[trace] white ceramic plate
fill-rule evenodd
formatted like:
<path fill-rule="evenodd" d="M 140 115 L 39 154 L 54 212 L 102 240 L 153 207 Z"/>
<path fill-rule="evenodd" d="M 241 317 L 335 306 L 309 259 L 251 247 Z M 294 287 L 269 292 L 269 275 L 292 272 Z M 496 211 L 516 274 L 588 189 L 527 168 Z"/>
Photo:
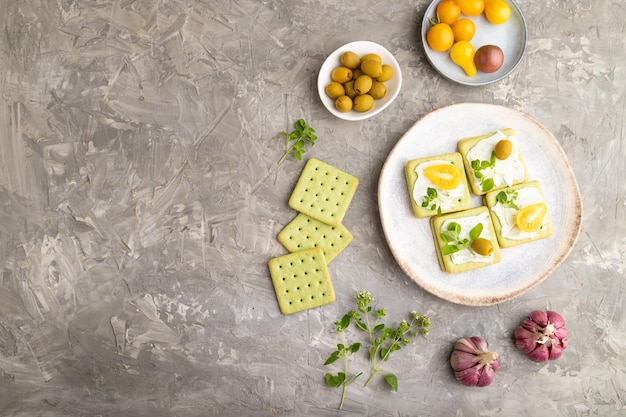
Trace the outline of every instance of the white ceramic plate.
<path fill-rule="evenodd" d="M 422 23 L 422 41 L 426 55 L 432 66 L 442 75 L 448 79 L 461 84 L 473 86 L 486 85 L 501 80 L 510 74 L 523 59 L 527 43 L 527 26 L 523 15 L 517 4 L 512 0 L 505 0 L 510 5 L 511 15 L 508 21 L 500 25 L 495 25 L 488 22 L 482 12 L 479 16 L 470 17 L 461 15 L 473 21 L 476 27 L 476 33 L 471 42 L 475 50 L 484 45 L 490 44 L 499 46 L 503 50 L 504 56 L 504 63 L 500 69 L 492 73 L 484 73 L 479 71 L 474 77 L 467 76 L 463 70 L 450 59 L 448 52 L 437 52 L 429 47 L 426 40 L 426 33 L 429 27 L 429 19 L 436 19 L 436 7 L 441 0 L 433 0 L 426 11 Z"/>
<path fill-rule="evenodd" d="M 326 108 L 335 116 L 342 119 L 352 121 L 364 120 L 379 113 L 391 104 L 398 94 L 400 90 L 402 82 L 402 77 L 401 70 L 398 63 L 392 54 L 385 48 L 373 42 L 365 41 L 356 41 L 342 46 L 330 54 L 325 61 L 320 69 L 318 76 L 318 92 L 321 100 Z M 353 110 L 345 113 L 339 112 L 335 107 L 335 100 L 331 99 L 325 92 L 326 85 L 331 82 L 331 73 L 333 69 L 341 65 L 340 58 L 342 54 L 347 51 L 352 51 L 361 56 L 370 53 L 378 54 L 382 59 L 383 64 L 391 65 L 394 71 L 393 77 L 384 83 L 387 87 L 387 94 L 381 99 L 375 100 L 373 108 L 366 112 L 358 112 Z"/>
<path fill-rule="evenodd" d="M 413 125 L 392 149 L 383 166 L 379 180 L 378 197 L 380 216 L 385 236 L 393 255 L 406 274 L 424 289 L 441 298 L 455 303 L 475 306 L 501 303 L 520 295 L 542 282 L 568 255 L 580 232 L 582 217 L 582 206 L 578 186 L 565 154 L 554 136 L 531 117 L 515 110 L 495 105 L 466 103 L 447 106 L 430 113 Z M 507 127 L 515 128 L 529 172 L 529 179 L 536 179 L 541 183 L 555 231 L 549 238 L 502 250 L 502 261 L 497 264 L 458 274 L 450 274 L 441 271 L 435 251 L 429 220 L 414 218 L 404 172 L 405 164 L 412 159 L 457 151 L 457 140 L 490 132 Z M 473 195 L 472 206 L 482 205 L 482 198 Z"/>

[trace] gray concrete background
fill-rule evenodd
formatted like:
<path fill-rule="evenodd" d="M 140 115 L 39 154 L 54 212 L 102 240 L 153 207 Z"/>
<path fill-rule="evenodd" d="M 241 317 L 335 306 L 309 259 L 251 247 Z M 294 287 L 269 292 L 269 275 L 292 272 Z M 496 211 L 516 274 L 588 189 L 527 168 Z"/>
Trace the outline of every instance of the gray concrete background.
<path fill-rule="evenodd" d="M 427 1 L 134 0 L 0 0 L 0 414 L 4 416 L 231 416 L 249 415 L 452 416 L 625 416 L 626 332 L 624 272 L 626 268 L 625 104 L 626 100 L 625 4 L 621 1 L 552 0 L 520 3 L 530 29 L 527 55 L 518 69 L 503 81 L 484 87 L 465 87 L 443 80 L 426 61 L 418 35 Z M 568 259 L 542 284 L 516 299 L 490 307 L 467 307 L 446 302 L 422 290 L 401 271 L 386 245 L 378 216 L 377 181 L 385 157 L 409 127 L 432 110 L 458 102 L 494 103 L 530 114 L 552 132 L 564 148 L 579 183 L 584 209 L 582 232 Z M 269 258 L 285 253 L 275 236 L 294 214 L 286 203 L 304 162 L 290 159 L 276 166 L 284 147 L 278 134 L 303 116 L 318 132 L 319 143 L 307 153 L 356 175 L 362 181 L 344 222 L 354 235 L 354 242 L 330 266 L 337 295 L 336 303 L 289 317 L 279 313 L 266 265 Z M 332 323 L 353 307 L 354 293 L 368 289 L 395 324 L 413 309 L 431 316 L 432 333 L 404 347 L 385 367 L 399 377 L 399 393 L 390 392 L 381 379 L 364 388 L 361 380 L 350 386 L 343 412 L 336 412 L 341 393 L 324 385 L 324 372 L 338 370 L 322 364 L 338 342 Z M 370 40 L 387 47 L 401 64 L 404 88 L 390 109 L 364 122 L 340 122 L 323 108 L 315 90 L 318 67 L 332 50 L 353 40 Z M 541 364 L 530 363 L 512 344 L 512 330 L 528 311 L 546 308 L 562 312 L 570 331 L 570 346 L 559 361 Z M 491 387 L 468 389 L 455 381 L 447 362 L 454 340 L 475 334 L 486 338 L 501 355 L 503 365 Z M 367 370 L 363 356 L 354 358 L 352 371 Z"/>

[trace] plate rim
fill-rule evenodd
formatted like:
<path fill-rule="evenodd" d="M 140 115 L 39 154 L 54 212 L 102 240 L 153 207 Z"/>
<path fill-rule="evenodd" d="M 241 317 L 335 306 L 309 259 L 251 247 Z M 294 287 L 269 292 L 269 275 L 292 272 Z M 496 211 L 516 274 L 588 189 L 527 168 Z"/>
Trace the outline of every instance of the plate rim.
<path fill-rule="evenodd" d="M 395 56 L 385 47 L 375 42 L 367 40 L 359 40 L 347 43 L 340 46 L 331 52 L 324 60 L 318 72 L 317 81 L 317 85 L 318 95 L 322 104 L 331 114 L 340 119 L 347 121 L 361 121 L 373 117 L 381 112 L 393 103 L 401 90 L 403 81 L 401 68 Z M 360 113 L 342 113 L 331 107 L 327 104 L 324 98 L 325 93 L 324 89 L 329 80 L 322 81 L 322 70 L 330 63 L 329 59 L 340 52 L 356 46 L 362 46 L 369 45 L 375 48 L 379 48 L 384 51 L 390 58 L 394 65 L 394 69 L 397 73 L 398 84 L 398 88 L 393 92 L 382 106 L 366 112 Z M 355 115 L 347 117 L 350 114 Z"/>
<path fill-rule="evenodd" d="M 447 105 L 434 110 L 420 117 L 404 134 L 394 145 L 388 154 L 381 168 L 377 189 L 377 196 L 380 221 L 387 245 L 395 260 L 406 276 L 414 282 L 421 288 L 440 298 L 453 303 L 470 306 L 489 306 L 499 304 L 513 299 L 534 288 L 547 279 L 565 260 L 571 252 L 580 234 L 582 227 L 583 211 L 582 200 L 578 183 L 564 151 L 560 144 L 553 134 L 533 117 L 521 111 L 507 107 L 494 104 L 468 102 Z M 413 276 L 413 272 L 399 258 L 399 254 L 390 237 L 386 226 L 387 220 L 383 211 L 384 185 L 384 179 L 395 156 L 403 141 L 410 137 L 411 132 L 421 124 L 425 123 L 427 118 L 436 117 L 437 113 L 457 110 L 462 111 L 462 107 L 483 107 L 513 112 L 526 119 L 549 136 L 566 165 L 566 174 L 573 186 L 573 199 L 575 203 L 574 207 L 573 226 L 574 230 L 570 231 L 565 251 L 546 269 L 532 278 L 530 284 L 502 293 L 498 296 L 478 297 L 457 294 L 430 286 L 423 280 L 418 277 Z M 433 268 L 440 268 L 437 261 L 433 259 Z"/>
<path fill-rule="evenodd" d="M 454 78 L 443 72 L 432 58 L 426 40 L 426 31 L 425 27 L 428 27 L 429 16 L 440 0 L 432 0 L 425 11 L 422 21 L 422 25 L 420 29 L 420 34 L 422 42 L 422 48 L 430 65 L 442 76 L 446 79 L 459 84 L 467 86 L 485 86 L 502 80 L 514 72 L 521 63 L 526 55 L 528 43 L 528 26 L 524 15 L 521 9 L 515 0 L 505 0 L 515 8 L 521 19 L 523 35 L 521 52 L 512 66 L 509 70 L 493 78 L 490 78 L 483 81 L 472 81 Z"/>

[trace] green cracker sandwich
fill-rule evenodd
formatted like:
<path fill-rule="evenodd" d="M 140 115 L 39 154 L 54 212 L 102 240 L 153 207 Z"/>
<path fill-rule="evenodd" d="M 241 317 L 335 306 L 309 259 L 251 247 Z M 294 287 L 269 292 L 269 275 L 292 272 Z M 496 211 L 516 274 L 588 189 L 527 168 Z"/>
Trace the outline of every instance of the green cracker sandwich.
<path fill-rule="evenodd" d="M 435 244 L 435 248 L 441 269 L 445 272 L 452 273 L 459 273 L 487 266 L 500 262 L 501 254 L 488 208 L 484 206 L 480 206 L 471 209 L 432 217 L 430 223 Z M 481 238 L 491 248 L 488 255 L 479 253 L 472 242 Z"/>
<path fill-rule="evenodd" d="M 357 178 L 339 169 L 314 158 L 309 158 L 295 186 L 288 203 L 290 207 L 319 221 L 334 226 L 339 226 L 342 221 L 356 191 L 359 182 Z"/>
<path fill-rule="evenodd" d="M 279 242 L 290 252 L 295 252 L 316 247 L 319 247 L 323 249 L 326 262 L 329 263 L 352 242 L 353 236 L 344 225 L 333 226 L 319 221 L 299 212 L 299 214 L 279 232 L 278 237 Z"/>
<path fill-rule="evenodd" d="M 507 248 L 546 238 L 553 234 L 553 227 L 540 183 L 535 180 L 487 193 L 484 197 L 485 204 L 490 209 L 497 238 L 501 247 Z"/>
<path fill-rule="evenodd" d="M 526 181 L 528 177 L 528 171 L 519 145 L 519 141 L 513 128 L 506 128 L 488 134 L 462 139 L 457 144 L 459 152 L 463 155 L 463 159 L 467 175 L 473 194 L 478 195 L 483 195 L 490 191 L 499 189 Z M 497 145 L 499 141 L 508 142 L 505 146 Z"/>
<path fill-rule="evenodd" d="M 405 166 L 405 173 L 411 205 L 415 216 L 419 218 L 424 218 L 439 214 L 443 214 L 467 209 L 471 207 L 470 193 L 464 169 L 462 157 L 459 152 L 452 153 L 410 160 Z"/>
<path fill-rule="evenodd" d="M 268 265 L 280 310 L 285 315 L 325 305 L 335 301 L 335 294 L 322 248 L 307 249 L 270 259 Z"/>

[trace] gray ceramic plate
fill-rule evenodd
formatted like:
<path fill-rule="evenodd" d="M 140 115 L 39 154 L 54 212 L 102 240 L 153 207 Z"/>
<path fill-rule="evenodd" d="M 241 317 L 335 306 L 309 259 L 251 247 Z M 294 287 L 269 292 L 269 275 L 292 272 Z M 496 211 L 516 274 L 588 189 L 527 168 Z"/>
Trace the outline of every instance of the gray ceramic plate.
<path fill-rule="evenodd" d="M 465 103 L 447 106 L 430 113 L 413 125 L 392 149 L 385 162 L 380 175 L 378 193 L 379 210 L 384 233 L 393 255 L 406 274 L 422 288 L 439 297 L 454 303 L 476 306 L 498 304 L 520 295 L 542 282 L 562 263 L 571 250 L 580 232 L 582 217 L 582 205 L 578 186 L 565 154 L 554 136 L 530 116 L 509 108 L 486 104 Z M 515 129 L 529 172 L 529 179 L 538 180 L 542 185 L 555 232 L 549 238 L 502 250 L 502 261 L 498 264 L 459 274 L 448 274 L 440 270 L 428 219 L 419 219 L 413 216 L 404 171 L 405 164 L 412 159 L 457 151 L 458 139 L 487 133 L 510 126 Z M 473 196 L 472 206 L 482 205 L 481 197 Z"/>
<path fill-rule="evenodd" d="M 500 25 L 495 25 L 488 22 L 483 14 L 473 17 L 461 16 L 468 18 L 474 22 L 476 27 L 476 33 L 471 42 L 475 50 L 484 45 L 488 44 L 497 45 L 504 51 L 504 63 L 498 71 L 491 73 L 478 72 L 474 77 L 467 76 L 463 70 L 450 59 L 448 52 L 438 52 L 431 49 L 426 42 L 426 33 L 429 27 L 429 18 L 436 19 L 436 7 L 441 0 L 434 0 L 427 9 L 422 22 L 421 35 L 426 56 L 433 67 L 445 78 L 464 85 L 477 86 L 489 84 L 501 80 L 510 74 L 519 64 L 523 58 L 527 43 L 527 26 L 523 15 L 517 4 L 512 0 L 506 0 L 511 10 L 511 15 L 508 21 Z"/>

